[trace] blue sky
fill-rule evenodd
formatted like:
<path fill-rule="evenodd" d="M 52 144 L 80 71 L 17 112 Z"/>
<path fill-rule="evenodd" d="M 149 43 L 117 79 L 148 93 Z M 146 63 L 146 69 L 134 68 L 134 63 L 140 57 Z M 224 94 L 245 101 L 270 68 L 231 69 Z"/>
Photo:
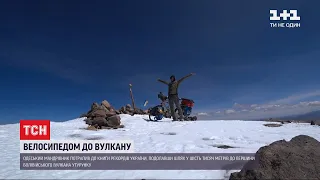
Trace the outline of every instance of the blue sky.
<path fill-rule="evenodd" d="M 130 102 L 128 84 L 132 83 L 136 104 L 141 107 L 145 100 L 149 100 L 149 106 L 159 103 L 157 96 L 158 91 L 167 92 L 167 87 L 157 82 L 157 78 L 168 80 L 171 74 L 181 77 L 192 72 L 197 74 L 182 82 L 179 91 L 180 96 L 195 100 L 194 112 L 199 113 L 210 119 L 234 119 L 289 114 L 317 109 L 320 92 L 319 76 L 320 36 L 318 7 L 320 3 L 316 1 L 233 1 L 227 2 L 207 0 L 144 1 L 140 0 L 94 1 L 73 0 L 69 1 L 21 1 L 0 1 L 0 79 L 2 83 L 0 90 L 0 123 L 15 123 L 22 119 L 48 119 L 56 121 L 73 119 L 89 109 L 92 102 L 100 102 L 106 98 L 116 109 Z M 270 28 L 269 9 L 298 9 L 298 13 L 301 17 L 301 28 Z M 255 107 L 261 107 L 264 111 L 256 111 Z"/>

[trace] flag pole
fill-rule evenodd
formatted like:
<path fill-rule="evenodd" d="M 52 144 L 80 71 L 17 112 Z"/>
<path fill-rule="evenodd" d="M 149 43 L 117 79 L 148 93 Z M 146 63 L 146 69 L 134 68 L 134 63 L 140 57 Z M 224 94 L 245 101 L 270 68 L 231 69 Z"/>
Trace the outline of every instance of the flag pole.
<path fill-rule="evenodd" d="M 135 106 L 133 95 L 132 88 L 132 84 L 129 84 L 130 90 L 130 96 L 132 101 L 132 105 L 134 109 L 136 109 Z"/>

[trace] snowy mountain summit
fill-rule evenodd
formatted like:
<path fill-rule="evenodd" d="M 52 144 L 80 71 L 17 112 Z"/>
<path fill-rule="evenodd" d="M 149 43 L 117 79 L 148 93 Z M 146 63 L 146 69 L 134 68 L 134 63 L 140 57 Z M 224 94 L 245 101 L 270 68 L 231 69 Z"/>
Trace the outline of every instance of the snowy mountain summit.
<path fill-rule="evenodd" d="M 300 135 L 306 135 L 314 138 L 320 142 L 319 126 L 312 126 L 308 123 L 292 123 L 271 127 L 263 126 L 268 122 L 258 121 L 243 121 L 239 120 L 229 121 L 197 121 L 173 122 L 169 119 L 164 119 L 158 122 L 150 122 L 143 120 L 149 117 L 146 115 L 137 115 L 133 116 L 121 114 L 121 121 L 125 128 L 105 130 L 105 129 L 94 131 L 86 130 L 85 117 L 63 122 L 51 122 L 51 140 L 118 140 L 129 139 L 134 141 L 134 151 L 148 153 L 252 153 L 256 153 L 260 147 L 268 145 L 274 141 L 283 140 L 289 141 L 294 137 Z M 85 171 L 24 171 L 20 170 L 19 155 L 19 124 L 9 124 L 0 126 L 1 147 L 2 161 L 0 165 L 0 179 L 88 179 L 92 178 L 99 179 L 197 179 L 229 179 L 231 171 L 220 170 L 208 171 L 185 171 L 181 170 L 167 171 Z"/>

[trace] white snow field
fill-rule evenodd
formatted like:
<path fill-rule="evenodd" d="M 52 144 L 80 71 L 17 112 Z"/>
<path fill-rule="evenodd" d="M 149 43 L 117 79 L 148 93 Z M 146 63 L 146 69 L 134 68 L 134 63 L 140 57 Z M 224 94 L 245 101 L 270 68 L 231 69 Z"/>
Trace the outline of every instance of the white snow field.
<path fill-rule="evenodd" d="M 125 115 L 121 115 L 122 122 L 125 126 L 125 128 L 114 130 L 107 130 L 91 131 L 80 129 L 87 127 L 82 118 L 72 120 L 64 122 L 51 122 L 51 139 L 56 140 L 76 140 L 96 137 L 97 138 L 104 138 L 108 140 L 115 140 L 130 139 L 134 140 L 134 148 L 135 152 L 144 152 L 148 153 L 159 152 L 182 152 L 195 153 L 199 152 L 206 153 L 222 152 L 231 153 L 237 152 L 242 153 L 254 153 L 261 147 L 269 144 L 277 140 L 289 140 L 295 136 L 303 134 L 311 136 L 320 141 L 320 126 L 312 126 L 308 124 L 295 124 L 297 123 L 285 124 L 280 127 L 266 127 L 262 125 L 267 122 L 251 121 L 205 121 L 183 122 L 173 122 L 167 119 L 157 122 L 148 122 L 142 119 L 148 116 L 138 115 L 133 116 Z M 0 179 L 170 179 L 229 179 L 230 172 L 224 170 L 206 171 L 185 171 L 181 170 L 167 171 L 89 171 L 44 171 L 23 171 L 19 170 L 20 166 L 19 159 L 19 124 L 10 124 L 0 126 L 0 134 L 1 139 L 0 148 L 1 155 L 0 170 Z M 238 148 L 224 149 L 219 149 L 212 145 L 223 144 L 233 146 Z M 175 133 L 174 136 L 169 134 Z"/>

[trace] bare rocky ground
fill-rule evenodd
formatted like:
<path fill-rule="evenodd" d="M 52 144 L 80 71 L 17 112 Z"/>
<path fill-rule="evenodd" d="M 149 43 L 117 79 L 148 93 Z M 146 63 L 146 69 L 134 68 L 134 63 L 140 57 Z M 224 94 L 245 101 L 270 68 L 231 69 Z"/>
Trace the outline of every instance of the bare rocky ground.
<path fill-rule="evenodd" d="M 256 152 L 255 159 L 246 163 L 240 172 L 236 172 L 231 174 L 229 180 L 247 180 L 270 179 L 284 180 L 295 179 L 309 179 L 320 180 L 320 142 L 313 138 L 309 136 L 304 135 L 300 135 L 293 138 L 289 141 L 282 140 L 274 142 L 267 146 L 262 147 Z"/>

